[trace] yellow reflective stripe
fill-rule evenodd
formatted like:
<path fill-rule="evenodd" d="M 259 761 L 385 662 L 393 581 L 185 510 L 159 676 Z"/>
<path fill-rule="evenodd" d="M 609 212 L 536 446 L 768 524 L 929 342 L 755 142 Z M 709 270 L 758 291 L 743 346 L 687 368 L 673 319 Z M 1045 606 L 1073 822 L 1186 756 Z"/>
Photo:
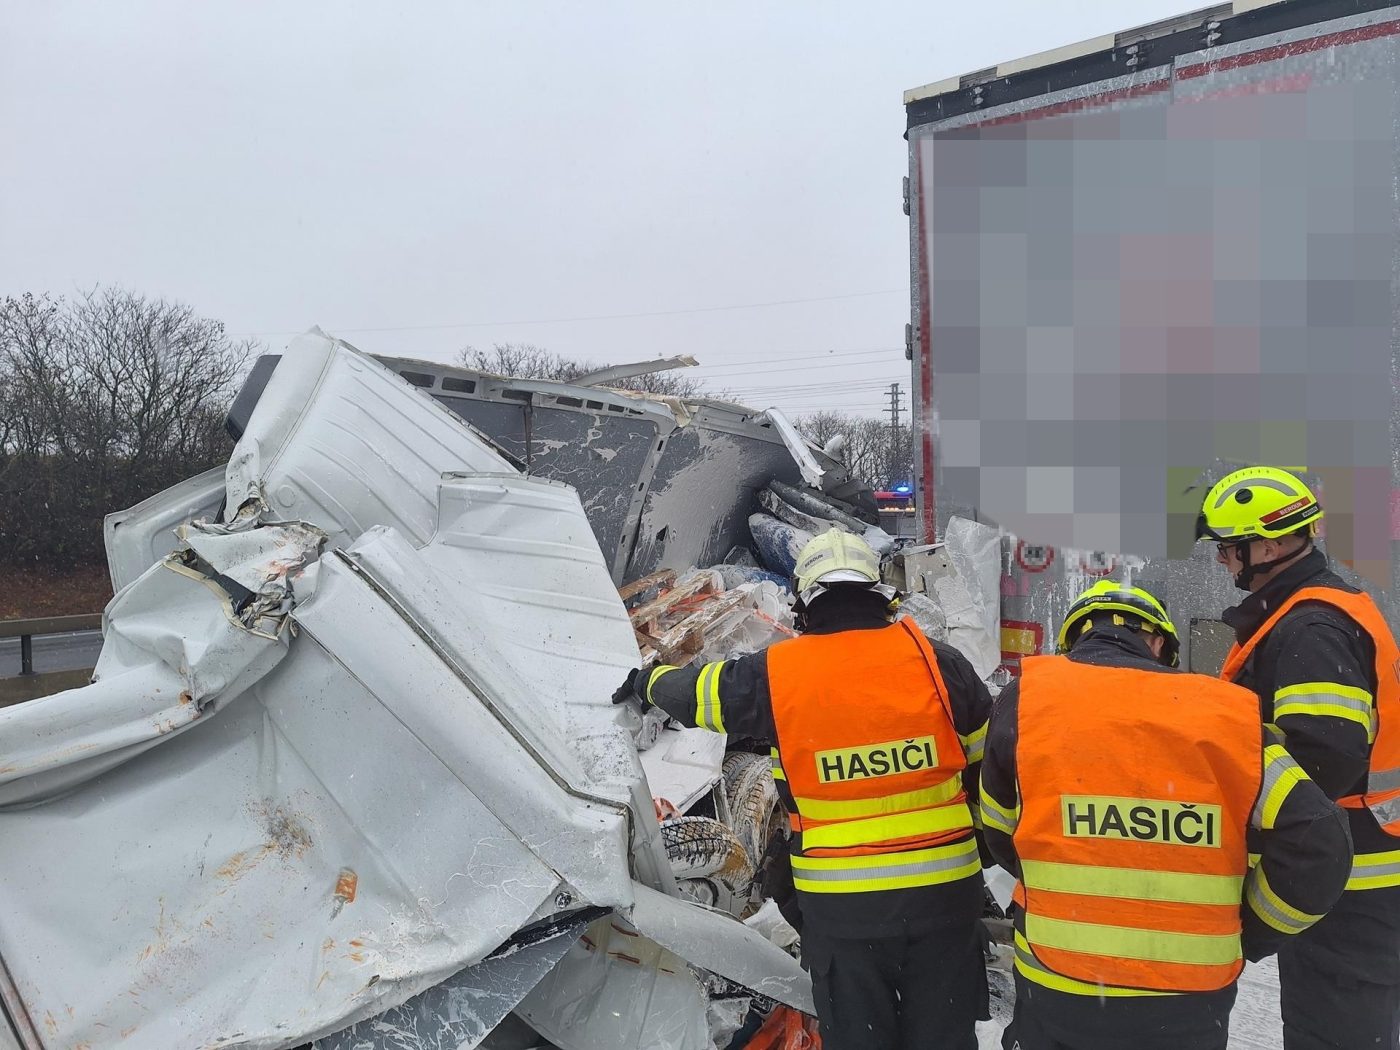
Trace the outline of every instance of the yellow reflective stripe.
<path fill-rule="evenodd" d="M 770 764 L 772 775 L 775 780 L 787 780 L 781 761 L 779 753 L 776 748 L 770 750 Z"/>
<path fill-rule="evenodd" d="M 648 678 L 646 689 L 646 699 L 649 704 L 655 704 L 652 695 L 652 691 L 657 681 L 666 674 L 680 669 L 679 667 L 670 665 L 660 665 L 652 670 Z"/>
<path fill-rule="evenodd" d="M 924 810 L 843 822 L 811 829 L 804 829 L 802 843 L 803 849 L 822 848 L 841 848 L 867 845 L 909 837 L 934 834 L 973 827 L 971 815 L 966 803 L 957 803 Z"/>
<path fill-rule="evenodd" d="M 1320 920 L 1322 916 L 1305 913 L 1289 904 L 1276 894 L 1268 882 L 1263 869 L 1258 867 L 1251 875 L 1248 881 L 1245 899 L 1255 915 L 1272 928 L 1284 934 L 1295 935 L 1302 932 Z"/>
<path fill-rule="evenodd" d="M 1331 682 L 1311 682 L 1296 684 L 1277 690 L 1274 695 L 1274 721 L 1288 716 L 1297 715 L 1340 717 L 1361 724 L 1367 729 L 1368 741 L 1374 742 L 1376 723 L 1372 694 L 1361 688 Z"/>
<path fill-rule="evenodd" d="M 1053 972 L 1036 959 L 1022 933 L 1018 929 L 1015 933 L 1015 965 L 1018 972 L 1028 980 L 1051 989 L 1072 994 L 1111 997 L 1146 996 L 1174 996 L 1182 993 L 1132 989 L 1079 981 Z"/>
<path fill-rule="evenodd" d="M 725 661 L 706 664 L 702 669 L 696 681 L 696 723 L 698 727 L 721 733 L 726 732 L 723 722 L 718 687 L 720 671 Z"/>
<path fill-rule="evenodd" d="M 1190 965 L 1228 965 L 1242 959 L 1239 935 L 1217 935 L 1192 934 L 1076 922 L 1026 913 L 1026 936 L 1031 944 L 1096 955 Z"/>
<path fill-rule="evenodd" d="M 980 805 L 984 826 L 1008 835 L 1013 834 L 1019 821 L 1020 809 L 1019 804 L 1012 809 L 1007 809 L 988 793 L 984 783 L 980 791 Z"/>
<path fill-rule="evenodd" d="M 713 665 L 707 664 L 701 670 L 697 678 L 695 686 L 696 705 L 695 726 L 702 728 L 708 728 L 705 686 Z"/>
<path fill-rule="evenodd" d="M 1352 873 L 1346 885 L 1347 890 L 1365 890 L 1383 888 L 1400 885 L 1400 850 L 1356 855 L 1353 860 Z"/>
<path fill-rule="evenodd" d="M 952 800 L 962 789 L 959 775 L 955 775 L 934 787 L 872 798 L 847 801 L 830 801 L 799 797 L 794 797 L 800 816 L 812 820 L 843 820 L 873 817 L 931 807 Z"/>
<path fill-rule="evenodd" d="M 973 828 L 981 830 L 985 827 L 981 815 L 980 807 L 977 802 L 969 797 L 967 804 L 972 820 Z"/>
<path fill-rule="evenodd" d="M 1286 742 L 1286 737 L 1281 728 L 1274 723 L 1264 723 L 1264 728 L 1267 739 L 1270 744 L 1284 745 Z"/>
<path fill-rule="evenodd" d="M 1256 867 L 1260 862 L 1262 858 L 1262 854 L 1258 853 L 1248 853 L 1248 865 L 1251 869 Z"/>
<path fill-rule="evenodd" d="M 982 867 L 975 840 L 968 839 L 948 846 L 869 856 L 818 858 L 797 855 L 792 857 L 794 884 L 797 889 L 811 893 L 841 893 L 878 891 L 949 883 L 977 875 Z"/>
<path fill-rule="evenodd" d="M 1260 793 L 1251 815 L 1251 824 L 1266 831 L 1274 828 L 1280 809 L 1296 785 L 1300 782 L 1309 780 L 1306 774 L 1287 751 L 1281 745 L 1271 744 L 1264 748 L 1264 770 Z"/>
<path fill-rule="evenodd" d="M 1240 903 L 1244 880 L 1240 877 L 1127 868 L 1105 867 L 1021 859 L 1022 877 L 1027 889 L 1139 900 L 1203 904 L 1236 905 Z"/>
<path fill-rule="evenodd" d="M 983 761 L 988 724 L 984 722 L 979 728 L 972 733 L 965 736 L 959 735 L 967 764 L 971 765 Z"/>

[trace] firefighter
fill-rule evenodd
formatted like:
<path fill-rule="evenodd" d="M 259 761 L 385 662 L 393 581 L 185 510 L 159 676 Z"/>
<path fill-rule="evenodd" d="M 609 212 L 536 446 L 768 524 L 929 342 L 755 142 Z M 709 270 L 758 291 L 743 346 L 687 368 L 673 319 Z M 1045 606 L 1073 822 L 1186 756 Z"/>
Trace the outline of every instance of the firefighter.
<path fill-rule="evenodd" d="M 987 1018 L 987 985 L 980 933 L 983 892 L 978 840 L 974 834 L 976 781 L 992 699 L 966 659 L 951 647 L 931 642 L 908 620 L 890 621 L 894 589 L 879 583 L 879 558 L 860 537 L 833 530 L 811 540 L 801 551 L 795 570 L 801 634 L 755 654 L 686 668 L 664 666 L 632 673 L 613 699 L 655 705 L 682 724 L 767 742 L 778 792 L 790 816 L 789 852 L 802 920 L 802 958 L 812 980 L 824 1050 L 975 1049 L 975 1020 Z"/>
<path fill-rule="evenodd" d="M 1222 615 L 1237 637 L 1220 676 L 1256 693 L 1264 721 L 1317 785 L 1346 809 L 1356 853 L 1346 894 L 1328 916 L 1278 954 L 1285 1043 L 1287 1049 L 1395 1047 L 1400 1043 L 1400 840 L 1400 654 L 1391 630 L 1373 600 L 1335 575 L 1313 540 L 1324 511 L 1312 491 L 1295 475 L 1277 467 L 1257 466 L 1232 472 L 1208 491 L 1197 523 L 1197 539 L 1215 540 L 1217 559 L 1249 595 Z"/>
<path fill-rule="evenodd" d="M 1346 819 L 1280 746 L 1266 742 L 1253 696 L 1247 689 L 1177 670 L 1179 639 L 1164 607 L 1147 591 L 1105 579 L 1074 601 L 1058 633 L 1059 655 L 1025 658 L 1019 679 L 1002 691 L 991 718 L 980 789 L 986 848 L 1017 879 L 1014 931 L 1015 1009 L 1002 1045 L 1008 1050 L 1108 1050 L 1131 1044 L 1139 1050 L 1225 1050 L 1230 1012 L 1244 959 L 1258 960 L 1314 923 L 1340 896 L 1351 863 Z M 1262 855 L 1250 870 L 1248 833 Z"/>

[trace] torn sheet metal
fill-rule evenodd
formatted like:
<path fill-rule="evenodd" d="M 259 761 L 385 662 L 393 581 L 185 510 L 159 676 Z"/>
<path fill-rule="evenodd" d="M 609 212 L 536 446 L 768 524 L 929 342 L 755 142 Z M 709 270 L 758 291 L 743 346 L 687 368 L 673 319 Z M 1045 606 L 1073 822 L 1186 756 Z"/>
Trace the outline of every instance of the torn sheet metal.
<path fill-rule="evenodd" d="M 695 965 L 700 966 L 762 995 L 809 1014 L 815 1014 L 809 977 L 794 959 L 753 929 L 737 923 L 729 915 L 691 905 L 637 884 L 631 921 L 640 932 Z M 733 929 L 739 925 L 743 935 L 737 938 Z"/>
<path fill-rule="evenodd" d="M 622 917 L 611 916 L 596 921 L 562 958 L 557 966 L 520 1004 L 518 1014 L 552 1044 L 572 1050 L 617 1050 L 634 1047 L 643 1050 L 711 1050 L 705 989 L 685 961 L 640 933 Z"/>
<path fill-rule="evenodd" d="M 391 526 L 415 546 L 426 542 L 436 527 L 438 481 L 447 471 L 514 472 L 512 467 L 483 440 L 428 397 L 405 382 L 388 381 L 382 365 L 315 330 L 292 340 L 254 410 L 227 466 L 225 519 L 231 522 L 250 514 L 312 522 L 329 532 L 329 548 L 341 547 L 374 525 Z"/>
<path fill-rule="evenodd" d="M 475 1050 L 570 949 L 589 923 L 581 920 L 565 923 L 549 938 L 492 956 L 463 970 L 399 1006 L 315 1042 L 311 1050 Z"/>
<path fill-rule="evenodd" d="M 198 724 L 268 673 L 287 654 L 291 575 L 315 556 L 324 537 L 321 531 L 296 524 L 264 528 L 265 541 L 222 552 L 217 569 L 192 557 L 168 556 L 113 599 L 105 614 L 105 639 L 91 685 L 0 710 L 0 740 L 5 741 L 0 766 L 0 805 L 28 804 L 70 790 Z M 225 579 L 234 576 L 253 583 L 237 609 Z"/>
<path fill-rule="evenodd" d="M 798 467 L 804 482 L 816 489 L 821 489 L 825 472 L 825 468 L 819 464 L 810 445 L 780 410 L 770 407 L 763 414 L 772 424 L 787 447 Z"/>
<path fill-rule="evenodd" d="M 594 815 L 589 805 L 548 804 L 541 794 L 557 787 L 541 764 L 529 758 L 406 618 L 341 561 L 323 563 L 315 599 L 296 611 L 302 623 L 291 656 L 212 720 L 55 802 L 0 817 L 0 948 L 33 1016 L 55 1018 L 55 1045 L 115 1045 L 108 1032 L 125 1032 L 125 1045 L 153 1050 L 201 1045 L 280 1048 L 331 1031 L 395 1005 L 484 956 L 524 924 L 551 912 L 570 889 L 521 835 L 561 851 L 574 838 L 573 865 L 588 869 L 595 889 L 611 875 L 619 896 L 629 890 L 624 817 Z M 91 892 L 93 871 L 109 872 L 101 895 Z M 461 630 L 484 635 L 491 627 L 467 617 Z"/>
<path fill-rule="evenodd" d="M 181 546 L 175 531 L 180 524 L 197 519 L 214 520 L 225 498 L 225 466 L 219 466 L 155 494 L 131 508 L 105 515 L 103 527 L 107 563 L 114 594 L 118 593 L 153 565 Z"/>
<path fill-rule="evenodd" d="M 683 814 L 720 781 L 728 736 L 700 729 L 664 729 L 652 747 L 642 752 L 640 757 L 653 798 L 667 801 Z"/>
<path fill-rule="evenodd" d="M 229 465 L 230 521 L 183 529 L 184 547 L 125 587 L 110 606 L 97 684 L 0 713 L 8 744 L 18 726 L 28 735 L 29 762 L 22 767 L 5 751 L 8 801 L 40 804 L 0 809 L 0 953 L 26 1010 L 54 1046 L 285 1048 L 328 1035 L 397 1006 L 485 959 L 518 930 L 585 906 L 631 911 L 639 889 L 664 896 L 675 888 L 638 758 L 609 693 L 638 655 L 630 626 L 575 491 L 508 471 L 490 447 L 436 403 L 404 404 L 402 382 L 350 348 L 314 336 L 290 372 L 276 371 Z M 595 1045 L 653 1047 L 704 1029 L 703 997 L 682 963 L 659 953 L 638 1042 Z M 730 920 L 712 932 L 726 969 L 755 967 L 747 929 Z M 638 992 L 629 970 L 603 973 L 593 1002 L 620 1002 Z M 161 716 L 169 703 L 193 711 L 167 728 Z M 443 477 L 438 465 L 493 468 Z M 579 988 L 556 969 L 549 976 L 571 995 Z M 281 386 L 287 375 L 300 398 L 296 412 Z M 279 524 L 284 509 L 304 520 Z"/>

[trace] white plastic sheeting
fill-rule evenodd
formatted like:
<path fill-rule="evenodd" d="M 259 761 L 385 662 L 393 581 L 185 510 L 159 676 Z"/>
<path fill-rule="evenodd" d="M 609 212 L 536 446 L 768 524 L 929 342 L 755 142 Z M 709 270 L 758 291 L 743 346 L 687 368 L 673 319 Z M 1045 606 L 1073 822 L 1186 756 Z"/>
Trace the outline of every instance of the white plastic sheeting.
<path fill-rule="evenodd" d="M 934 581 L 936 596 L 944 611 L 948 642 L 964 653 L 982 680 L 989 678 L 1001 662 L 999 585 L 1001 573 L 1002 535 L 998 529 L 967 519 L 955 516 L 950 519 L 942 541 L 956 573 L 937 577 Z"/>
<path fill-rule="evenodd" d="M 0 913 L 0 953 L 28 1019 L 48 1046 L 288 1047 L 341 1030 L 458 976 L 441 1009 L 418 1015 L 445 1039 L 466 995 L 492 996 L 492 1016 L 538 976 L 478 971 L 489 987 L 472 985 L 469 972 L 519 929 L 589 904 L 631 915 L 639 893 L 695 911 L 645 885 L 674 889 L 635 749 L 608 696 L 638 655 L 628 621 L 573 489 L 517 475 L 463 423 L 359 353 L 315 333 L 292 344 L 228 465 L 227 523 L 184 527 L 177 551 L 149 568 L 112 600 L 95 684 L 0 713 Z M 704 996 L 684 964 L 657 955 L 653 1020 L 668 1040 L 594 1044 L 704 1050 Z M 737 980 L 771 968 L 760 936 L 725 917 L 706 960 Z M 566 957 L 547 979 L 561 999 L 535 1006 L 542 1023 L 570 995 L 595 1004 L 636 995 L 633 981 L 607 976 L 583 998 Z M 182 496 L 127 519 L 126 552 L 157 552 Z M 805 979 L 786 955 L 780 991 L 809 1002 Z M 668 932 L 682 923 L 658 905 L 646 910 Z M 561 1028 L 560 1046 L 584 1046 Z"/>

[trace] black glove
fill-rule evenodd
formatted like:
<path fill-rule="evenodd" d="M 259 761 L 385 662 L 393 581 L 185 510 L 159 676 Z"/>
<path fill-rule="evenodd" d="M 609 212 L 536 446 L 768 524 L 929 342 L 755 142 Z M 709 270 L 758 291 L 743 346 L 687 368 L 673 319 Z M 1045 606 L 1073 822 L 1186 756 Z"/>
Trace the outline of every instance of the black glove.
<path fill-rule="evenodd" d="M 636 668 L 630 671 L 625 681 L 612 695 L 612 703 L 616 705 L 631 702 L 636 703 L 640 708 L 645 708 L 645 701 L 638 693 L 636 688 L 638 680 L 642 673 L 642 669 Z"/>

